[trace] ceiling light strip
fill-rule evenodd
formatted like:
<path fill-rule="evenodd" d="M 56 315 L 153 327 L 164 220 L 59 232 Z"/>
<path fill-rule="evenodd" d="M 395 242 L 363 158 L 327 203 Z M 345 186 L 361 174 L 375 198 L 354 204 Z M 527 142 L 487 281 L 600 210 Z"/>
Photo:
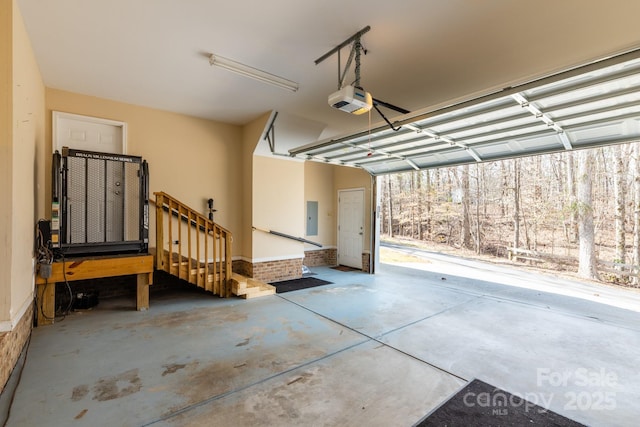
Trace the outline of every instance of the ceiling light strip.
<path fill-rule="evenodd" d="M 210 54 L 210 65 L 219 67 L 238 74 L 294 92 L 296 92 L 299 88 L 298 83 L 253 67 L 235 61 L 215 54 Z"/>

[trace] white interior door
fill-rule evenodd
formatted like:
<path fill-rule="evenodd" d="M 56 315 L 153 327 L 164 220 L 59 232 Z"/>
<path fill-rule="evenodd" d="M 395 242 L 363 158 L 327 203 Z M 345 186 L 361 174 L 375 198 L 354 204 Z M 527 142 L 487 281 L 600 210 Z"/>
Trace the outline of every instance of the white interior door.
<path fill-rule="evenodd" d="M 354 190 L 340 190 L 338 194 L 339 199 L 338 222 L 338 264 L 361 269 L 362 267 L 362 257 L 364 230 L 364 189 L 356 189 Z"/>
<path fill-rule="evenodd" d="M 62 147 L 66 146 L 70 148 L 89 151 L 122 154 L 126 154 L 126 124 L 122 122 L 61 112 L 53 112 L 53 152 L 57 150 L 61 152 Z"/>

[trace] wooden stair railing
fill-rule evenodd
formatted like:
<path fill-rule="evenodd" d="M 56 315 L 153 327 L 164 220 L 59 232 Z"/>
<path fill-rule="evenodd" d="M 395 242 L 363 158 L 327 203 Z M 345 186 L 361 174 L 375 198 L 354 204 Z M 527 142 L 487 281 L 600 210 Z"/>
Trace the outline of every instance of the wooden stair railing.
<path fill-rule="evenodd" d="M 168 273 L 222 297 L 232 297 L 232 233 L 178 200 L 163 192 L 155 192 L 156 202 L 156 269 L 164 271 Z"/>

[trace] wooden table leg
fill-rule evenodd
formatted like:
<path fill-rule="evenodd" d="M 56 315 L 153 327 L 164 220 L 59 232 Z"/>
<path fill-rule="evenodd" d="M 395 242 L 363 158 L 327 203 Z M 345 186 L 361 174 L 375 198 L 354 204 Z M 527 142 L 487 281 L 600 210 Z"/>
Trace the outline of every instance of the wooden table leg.
<path fill-rule="evenodd" d="M 144 311 L 148 310 L 149 306 L 149 286 L 152 282 L 152 273 L 138 273 L 137 276 L 137 311 Z"/>
<path fill-rule="evenodd" d="M 56 286 L 54 282 L 47 282 L 42 284 L 38 284 L 36 288 L 38 305 L 37 310 L 37 326 L 53 324 L 55 316 L 55 290 Z"/>

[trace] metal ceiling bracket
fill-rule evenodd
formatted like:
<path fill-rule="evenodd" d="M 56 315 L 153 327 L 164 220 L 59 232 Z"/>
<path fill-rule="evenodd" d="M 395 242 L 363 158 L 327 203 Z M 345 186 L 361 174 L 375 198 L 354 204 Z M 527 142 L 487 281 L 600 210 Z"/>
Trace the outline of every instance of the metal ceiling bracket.
<path fill-rule="evenodd" d="M 573 148 L 571 144 L 562 127 L 553 121 L 549 116 L 544 113 L 539 109 L 533 105 L 520 93 L 515 93 L 510 96 L 524 108 L 528 110 L 535 118 L 545 123 L 549 127 L 553 128 L 557 133 L 566 151 L 567 150 L 572 150 Z"/>
<path fill-rule="evenodd" d="M 466 151 L 477 161 L 475 162 L 482 162 L 482 158 L 471 148 L 469 147 L 465 147 Z"/>
<path fill-rule="evenodd" d="M 562 142 L 565 149 L 566 150 L 572 150 L 573 148 L 571 142 L 565 132 L 560 132 L 559 131 L 558 136 Z"/>
<path fill-rule="evenodd" d="M 548 126 L 560 133 L 564 130 L 548 116 L 535 106 L 530 103 L 521 93 L 517 93 L 510 96 L 521 105 L 521 107 L 527 110 L 537 119 L 543 122 Z"/>
<path fill-rule="evenodd" d="M 408 158 L 404 160 L 417 171 L 421 170 L 420 169 L 418 165 L 410 159 L 409 160 Z"/>
<path fill-rule="evenodd" d="M 339 51 L 344 47 L 351 43 L 357 38 L 359 39 L 362 35 L 369 31 L 371 28 L 370 26 L 366 26 L 361 30 L 356 33 L 349 38 L 344 41 L 340 44 L 314 61 L 316 65 L 317 65 L 335 53 Z"/>
<path fill-rule="evenodd" d="M 265 134 L 264 139 L 268 141 L 271 153 L 275 155 L 275 126 L 274 126 L 276 118 L 277 118 L 278 112 L 276 111 L 273 116 L 269 126 L 266 131 Z"/>
<path fill-rule="evenodd" d="M 335 53 L 338 52 L 338 90 L 344 86 L 344 81 L 347 73 L 351 66 L 351 64 L 355 57 L 355 75 L 354 86 L 360 88 L 360 58 L 362 51 L 366 54 L 366 50 L 363 49 L 361 42 L 361 36 L 370 30 L 370 26 L 367 26 L 319 58 L 315 60 L 315 64 L 317 65 Z M 351 42 L 352 44 L 349 57 L 343 70 L 341 69 L 340 52 L 342 48 L 350 44 Z"/>

